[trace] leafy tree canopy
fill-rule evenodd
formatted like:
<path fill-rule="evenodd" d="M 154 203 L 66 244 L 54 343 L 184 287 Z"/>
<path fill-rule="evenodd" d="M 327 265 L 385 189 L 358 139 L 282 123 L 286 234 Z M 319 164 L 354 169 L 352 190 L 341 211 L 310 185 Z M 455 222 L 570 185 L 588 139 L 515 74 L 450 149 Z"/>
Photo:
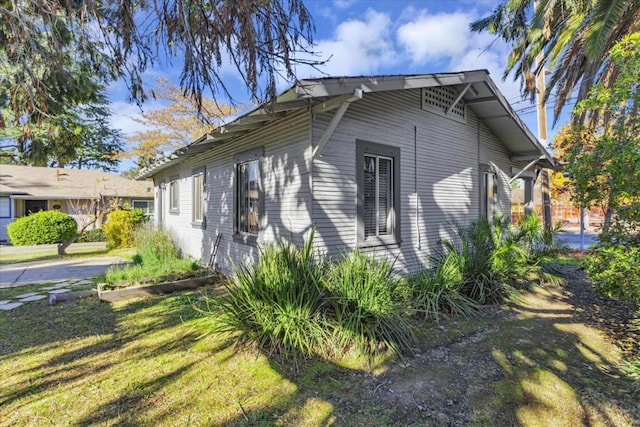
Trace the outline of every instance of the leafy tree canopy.
<path fill-rule="evenodd" d="M 594 85 L 588 97 L 576 106 L 576 114 L 598 112 L 598 121 L 587 126 L 579 124 L 574 125 L 559 142 L 559 149 L 565 154 L 564 159 L 568 164 L 567 169 L 571 174 L 577 201 L 586 206 L 597 204 L 605 210 L 605 221 L 604 228 L 605 236 L 612 233 L 620 239 L 624 236 L 635 235 L 640 232 L 640 116 L 638 112 L 640 108 L 640 31 L 626 37 L 611 49 L 610 56 L 618 71 L 618 75 L 613 85 L 608 85 L 603 82 Z"/>
<path fill-rule="evenodd" d="M 278 76 L 293 77 L 293 66 L 297 61 L 315 65 L 316 61 L 298 59 L 295 54 L 311 45 L 313 27 L 309 13 L 301 0 L 185 1 L 171 0 L 117 0 L 76 2 L 59 0 L 12 0 L 0 2 L 0 44 L 1 60 L 15 64 L 18 79 L 23 81 L 21 103 L 28 103 L 30 111 L 38 110 L 52 94 L 57 95 L 62 86 L 78 86 L 77 74 L 68 68 L 68 56 L 73 55 L 73 62 L 83 75 L 99 76 L 107 80 L 120 77 L 127 82 L 131 99 L 142 103 L 147 95 L 142 76 L 144 72 L 164 58 L 169 62 L 176 60 L 181 65 L 180 86 L 200 105 L 204 88 L 209 88 L 214 96 L 221 94 L 232 98 L 221 77 L 221 67 L 228 62 L 233 65 L 246 85 L 251 96 L 263 101 L 275 95 Z M 33 64 L 47 64 L 47 74 L 33 68 Z"/>
<path fill-rule="evenodd" d="M 166 106 L 153 110 L 143 112 L 140 118 L 133 118 L 137 122 L 146 126 L 148 130 L 138 131 L 125 138 L 130 146 L 119 155 L 123 158 L 137 158 L 138 166 L 145 166 L 155 159 L 162 155 L 175 150 L 192 142 L 206 133 L 212 131 L 223 118 L 236 112 L 235 108 L 206 97 L 201 98 L 200 114 L 194 99 L 184 95 L 181 89 L 164 78 L 160 78 L 157 82 L 157 86 L 153 91 L 153 95 L 156 99 L 168 102 Z"/>

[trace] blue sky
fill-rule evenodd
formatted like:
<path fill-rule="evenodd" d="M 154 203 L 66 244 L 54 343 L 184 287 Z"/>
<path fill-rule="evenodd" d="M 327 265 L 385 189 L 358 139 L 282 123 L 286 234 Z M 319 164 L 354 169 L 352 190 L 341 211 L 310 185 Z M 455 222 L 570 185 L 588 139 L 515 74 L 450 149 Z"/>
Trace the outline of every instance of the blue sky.
<path fill-rule="evenodd" d="M 522 100 L 519 93 L 519 83 L 514 81 L 510 75 L 506 81 L 502 78 L 508 52 L 503 42 L 486 33 L 472 33 L 469 29 L 469 23 L 490 13 L 498 5 L 498 0 L 416 0 L 410 1 L 390 0 L 304 0 L 311 14 L 316 28 L 313 50 L 323 58 L 332 58 L 321 70 L 329 76 L 392 74 L 408 74 L 487 69 L 500 89 L 532 131 L 537 135 L 536 110 L 528 100 Z M 127 133 L 142 129 L 140 125 L 131 119 L 140 113 L 137 106 L 125 102 L 124 86 L 120 81 L 112 85 L 109 92 L 114 114 L 112 124 Z M 248 100 L 248 96 L 241 83 L 234 75 L 232 67 L 224 67 L 223 74 L 226 84 L 237 89 L 233 95 L 240 100 Z M 147 81 L 152 84 L 157 76 L 164 76 L 176 81 L 180 70 L 167 67 L 157 67 L 146 74 Z M 300 66 L 296 71 L 298 79 L 321 75 L 317 70 Z M 549 105 L 549 131 L 551 136 L 567 120 L 561 120 L 555 129 L 551 128 L 552 111 Z M 157 108 L 159 104 L 150 101 L 143 108 L 148 109 Z M 282 80 L 281 89 L 288 87 L 292 83 Z"/>

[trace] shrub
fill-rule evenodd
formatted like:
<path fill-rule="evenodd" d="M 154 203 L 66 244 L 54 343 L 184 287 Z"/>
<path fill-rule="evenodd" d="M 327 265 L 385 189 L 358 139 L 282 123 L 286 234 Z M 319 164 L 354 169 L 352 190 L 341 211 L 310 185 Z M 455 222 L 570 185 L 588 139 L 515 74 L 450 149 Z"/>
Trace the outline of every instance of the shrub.
<path fill-rule="evenodd" d="M 551 252 L 554 230 L 544 230 L 539 220 L 532 218 L 528 218 L 515 227 L 511 225 L 503 219 L 498 219 L 492 225 L 487 219 L 481 219 L 466 227 L 454 226 L 457 237 L 456 242 L 444 242 L 444 252 L 433 259 L 437 268 L 445 262 L 451 253 L 455 253 L 462 272 L 460 293 L 481 304 L 500 302 L 517 290 L 530 287 L 533 282 L 544 280 L 558 280 L 559 278 L 545 272 L 540 262 L 542 255 Z"/>
<path fill-rule="evenodd" d="M 172 259 L 180 258 L 180 252 L 177 246 L 168 232 L 162 229 L 147 227 L 143 227 L 136 230 L 133 235 L 136 249 L 142 260 L 146 264 L 156 263 L 161 264 Z"/>
<path fill-rule="evenodd" d="M 133 231 L 145 221 L 145 215 L 143 210 L 139 209 L 130 209 L 126 207 L 123 209 L 119 209 L 112 212 L 108 215 L 108 221 L 102 227 L 103 233 L 105 234 L 108 248 L 130 247 L 133 243 Z"/>
<path fill-rule="evenodd" d="M 318 352 L 328 352 L 327 344 L 330 340 L 331 329 L 322 311 L 327 302 L 326 293 L 321 282 L 325 267 L 324 262 L 313 256 L 312 235 L 301 250 L 289 243 L 281 243 L 261 249 L 257 265 L 246 264 L 237 269 L 233 282 L 226 284 L 226 295 L 209 300 L 209 306 L 214 332 L 229 334 L 233 341 L 240 343 L 255 342 L 263 350 L 280 352 L 285 357 L 293 356 L 294 360 L 298 354 L 308 355 Z"/>
<path fill-rule="evenodd" d="M 549 256 L 555 256 L 567 249 L 566 244 L 556 242 L 555 236 L 561 229 L 562 226 L 560 222 L 553 227 L 545 226 L 540 218 L 536 215 L 527 215 L 518 222 L 516 227 L 510 229 L 511 239 L 519 244 L 522 249 L 525 250 L 530 263 L 539 261 L 542 257 Z"/>
<path fill-rule="evenodd" d="M 596 249 L 590 254 L 586 256 L 583 263 L 586 271 L 596 290 L 604 296 L 632 301 L 636 302 L 640 302 L 640 246 L 607 245 Z"/>
<path fill-rule="evenodd" d="M 70 215 L 54 210 L 43 211 L 19 218 L 10 224 L 7 228 L 9 238 L 14 245 L 31 245 L 60 243 L 69 240 L 77 233 L 78 227 L 77 223 Z"/>
<path fill-rule="evenodd" d="M 427 318 L 438 320 L 440 312 L 446 312 L 456 315 L 466 316 L 476 312 L 479 305 L 473 300 L 462 293 L 464 266 L 464 261 L 458 252 L 449 252 L 433 271 L 424 270 L 410 277 L 409 281 L 412 292 L 412 306 L 415 311 Z"/>
<path fill-rule="evenodd" d="M 377 260 L 355 249 L 351 254 L 345 256 L 337 263 L 330 266 L 324 280 L 332 296 L 333 308 L 331 316 L 335 322 L 335 335 L 341 348 L 354 344 L 367 355 L 375 355 L 380 348 L 388 348 L 400 353 L 410 350 L 410 345 L 413 340 L 413 334 L 410 324 L 402 315 L 402 307 L 398 304 L 401 280 L 393 274 L 392 264 L 385 259 Z"/>
<path fill-rule="evenodd" d="M 396 302 L 401 283 L 393 276 L 389 262 L 370 259 L 357 251 L 336 264 L 313 254 L 313 233 L 301 248 L 283 242 L 261 249 L 257 264 L 247 264 L 237 268 L 233 282 L 226 284 L 225 294 L 208 300 L 208 311 L 214 332 L 226 334 L 233 343 L 256 343 L 262 351 L 277 352 L 296 361 L 297 355 L 330 355 L 336 348 L 341 350 L 354 345 L 371 355 L 384 348 L 400 351 L 408 350 L 413 336 L 409 323 L 401 315 L 401 307 Z"/>
<path fill-rule="evenodd" d="M 76 241 L 77 243 L 98 242 L 102 242 L 106 241 L 106 237 L 102 230 L 103 229 L 94 229 L 90 230 L 86 230 Z"/>

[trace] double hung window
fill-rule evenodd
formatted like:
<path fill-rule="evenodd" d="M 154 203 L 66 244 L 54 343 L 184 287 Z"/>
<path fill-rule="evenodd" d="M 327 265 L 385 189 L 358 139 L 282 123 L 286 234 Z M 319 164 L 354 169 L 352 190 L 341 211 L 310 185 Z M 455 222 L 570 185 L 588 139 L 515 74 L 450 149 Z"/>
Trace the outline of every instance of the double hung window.
<path fill-rule="evenodd" d="M 357 141 L 357 164 L 358 198 L 358 242 L 367 245 L 398 243 L 400 239 L 399 217 L 400 219 L 399 174 L 400 150 L 394 147 L 362 141 Z"/>
<path fill-rule="evenodd" d="M 257 148 L 235 156 L 235 230 L 236 236 L 245 242 L 254 242 L 262 226 L 262 217 L 264 213 L 264 206 L 263 193 L 261 179 L 261 161 L 263 153 L 263 148 Z"/>
<path fill-rule="evenodd" d="M 205 176 L 204 169 L 202 168 L 194 171 L 192 177 L 192 225 L 196 227 L 200 227 L 204 226 L 205 214 Z"/>
<path fill-rule="evenodd" d="M 179 214 L 179 177 L 175 176 L 176 177 L 171 177 L 169 184 L 169 213 Z"/>
<path fill-rule="evenodd" d="M 486 166 L 482 167 L 482 189 L 481 212 L 483 217 L 493 223 L 497 213 L 497 186 L 498 182 L 497 178 L 497 174 Z"/>

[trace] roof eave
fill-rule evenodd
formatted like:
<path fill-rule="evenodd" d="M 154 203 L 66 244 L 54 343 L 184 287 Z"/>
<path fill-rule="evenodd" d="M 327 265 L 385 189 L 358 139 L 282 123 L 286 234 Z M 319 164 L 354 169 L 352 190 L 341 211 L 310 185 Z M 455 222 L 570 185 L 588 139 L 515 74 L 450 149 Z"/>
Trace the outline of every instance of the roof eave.
<path fill-rule="evenodd" d="M 162 171 L 202 151 L 237 138 L 263 126 L 264 122 L 284 117 L 288 111 L 311 107 L 314 99 L 326 99 L 354 93 L 357 89 L 365 93 L 396 90 L 414 89 L 437 86 L 446 86 L 485 83 L 496 99 L 490 102 L 498 102 L 505 114 L 512 120 L 535 150 L 545 157 L 540 162 L 540 166 L 556 168 L 553 158 L 521 120 L 490 78 L 487 70 L 471 70 L 473 71 L 414 75 L 392 75 L 353 77 L 336 77 L 301 80 L 278 96 L 273 104 L 266 103 L 203 136 L 187 146 L 177 150 L 140 171 L 136 179 L 144 179 L 152 177 Z"/>

